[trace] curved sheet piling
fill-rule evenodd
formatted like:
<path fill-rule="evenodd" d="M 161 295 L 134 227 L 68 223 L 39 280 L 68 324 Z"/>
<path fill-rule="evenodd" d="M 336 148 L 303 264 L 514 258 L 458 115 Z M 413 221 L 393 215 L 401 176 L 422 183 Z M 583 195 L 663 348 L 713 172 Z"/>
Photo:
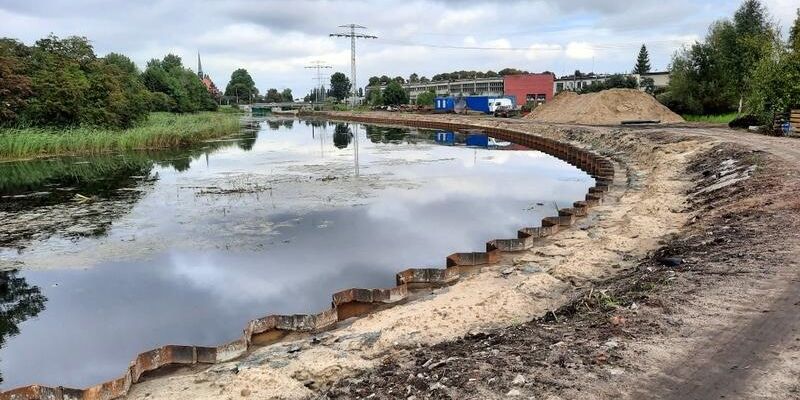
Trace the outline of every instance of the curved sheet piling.
<path fill-rule="evenodd" d="M 524 251 L 532 248 L 538 239 L 552 235 L 573 225 L 578 219 L 587 215 L 589 208 L 600 203 L 614 180 L 614 165 L 610 160 L 596 153 L 570 144 L 509 129 L 476 126 L 467 124 L 420 120 L 408 120 L 358 115 L 339 116 L 335 114 L 324 116 L 330 119 L 366 123 L 400 125 L 422 128 L 453 130 L 479 130 L 499 139 L 508 141 L 550 154 L 586 172 L 595 179 L 596 184 L 588 190 L 584 200 L 576 201 L 572 207 L 558 210 L 558 215 L 543 218 L 539 227 L 521 227 L 516 238 L 492 240 L 486 243 L 486 252 L 454 253 L 446 257 L 445 268 L 410 268 L 396 274 L 396 287 L 380 289 L 348 289 L 332 294 L 331 308 L 316 314 L 284 315 L 270 315 L 248 322 L 243 331 L 242 338 L 216 347 L 168 345 L 139 354 L 121 376 L 116 379 L 83 389 L 33 385 L 14 389 L 0 393 L 0 400 L 103 400 L 119 398 L 127 394 L 131 386 L 162 368 L 221 363 L 242 356 L 254 347 L 268 345 L 279 341 L 290 335 L 313 334 L 336 327 L 338 322 L 399 304 L 409 299 L 410 291 L 454 284 L 474 266 L 489 265 L 498 261 L 502 252 Z"/>

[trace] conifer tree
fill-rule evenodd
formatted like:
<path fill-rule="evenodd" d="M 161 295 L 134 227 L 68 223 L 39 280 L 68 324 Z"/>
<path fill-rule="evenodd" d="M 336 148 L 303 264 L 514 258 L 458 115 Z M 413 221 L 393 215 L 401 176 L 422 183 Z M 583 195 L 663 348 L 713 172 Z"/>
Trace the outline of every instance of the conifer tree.
<path fill-rule="evenodd" d="M 651 67 L 649 58 L 649 54 L 645 45 L 643 44 L 638 55 L 636 64 L 633 70 L 633 74 L 642 74 L 650 72 Z"/>

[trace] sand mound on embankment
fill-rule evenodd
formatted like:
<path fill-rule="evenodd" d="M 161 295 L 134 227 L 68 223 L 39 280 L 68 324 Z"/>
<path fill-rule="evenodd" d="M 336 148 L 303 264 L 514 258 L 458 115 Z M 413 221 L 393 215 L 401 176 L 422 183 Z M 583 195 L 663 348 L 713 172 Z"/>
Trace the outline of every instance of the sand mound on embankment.
<path fill-rule="evenodd" d="M 563 92 L 559 94 L 550 102 L 538 107 L 526 117 L 535 121 L 553 123 L 569 123 L 593 125 L 613 125 L 630 120 L 657 120 L 663 123 L 671 123 L 684 122 L 683 118 L 658 102 L 653 96 L 635 89 L 612 89 L 599 92 L 579 95 L 573 92 Z"/>

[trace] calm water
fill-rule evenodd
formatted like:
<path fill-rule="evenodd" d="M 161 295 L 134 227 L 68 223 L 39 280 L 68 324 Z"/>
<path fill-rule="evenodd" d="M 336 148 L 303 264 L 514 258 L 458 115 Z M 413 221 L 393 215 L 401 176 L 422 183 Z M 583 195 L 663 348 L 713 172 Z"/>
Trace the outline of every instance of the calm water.
<path fill-rule="evenodd" d="M 488 239 L 514 237 L 518 227 L 537 225 L 542 217 L 554 213 L 554 202 L 563 207 L 582 197 L 593 181 L 587 175 L 558 159 L 514 145 L 478 149 L 462 145 L 466 134 L 304 121 L 270 120 L 253 132 L 186 151 L 0 164 L 0 232 L 0 266 L 8 270 L 0 275 L 2 321 L 0 364 L 4 389 L 33 383 L 82 387 L 118 376 L 137 353 L 165 344 L 215 345 L 236 338 L 247 320 L 268 314 L 317 312 L 329 306 L 331 292 L 351 287 L 386 287 L 394 284 L 394 273 L 408 267 L 443 266 L 446 255 L 456 251 L 482 251 Z"/>

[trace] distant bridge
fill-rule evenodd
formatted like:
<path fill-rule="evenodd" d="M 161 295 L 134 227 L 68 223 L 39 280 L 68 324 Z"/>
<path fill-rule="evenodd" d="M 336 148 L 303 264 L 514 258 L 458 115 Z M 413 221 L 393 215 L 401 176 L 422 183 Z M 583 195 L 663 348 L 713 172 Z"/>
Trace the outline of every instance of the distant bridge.
<path fill-rule="evenodd" d="M 248 107 L 251 109 L 263 109 L 270 110 L 274 108 L 288 109 L 292 109 L 309 108 L 315 106 L 325 104 L 323 103 L 317 103 L 295 102 L 282 102 L 278 103 L 256 103 L 249 105 L 242 105 L 239 107 Z"/>

